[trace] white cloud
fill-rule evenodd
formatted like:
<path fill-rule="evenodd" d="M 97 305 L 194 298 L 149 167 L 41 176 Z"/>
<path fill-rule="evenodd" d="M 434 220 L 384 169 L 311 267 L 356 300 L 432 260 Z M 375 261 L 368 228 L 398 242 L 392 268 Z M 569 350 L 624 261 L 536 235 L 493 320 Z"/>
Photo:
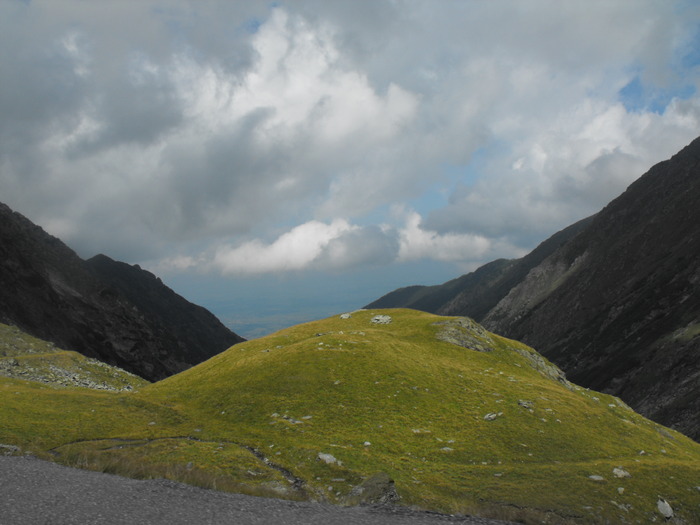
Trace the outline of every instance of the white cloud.
<path fill-rule="evenodd" d="M 400 243 L 399 260 L 404 261 L 426 258 L 449 262 L 461 262 L 478 260 L 488 253 L 491 247 L 491 242 L 485 237 L 473 234 L 461 234 L 449 233 L 441 235 L 434 231 L 424 229 L 421 225 L 422 220 L 419 214 L 414 212 L 407 215 L 405 226 L 400 231 Z"/>
<path fill-rule="evenodd" d="M 463 267 L 470 267 L 485 256 L 499 257 L 502 252 L 524 254 L 501 240 L 491 240 L 479 235 L 447 233 L 443 235 L 423 228 L 421 215 L 411 211 L 397 213 L 404 222 L 399 226 L 356 226 L 341 218 L 328 223 L 313 220 L 295 227 L 280 235 L 272 242 L 264 242 L 259 239 L 250 240 L 237 245 L 221 245 L 209 253 L 204 253 L 194 256 L 176 256 L 154 263 L 153 267 L 161 271 L 168 272 L 196 269 L 238 276 L 310 270 L 317 270 L 333 272 L 427 259 L 456 263 Z"/>
<path fill-rule="evenodd" d="M 663 114 L 628 112 L 619 101 L 611 104 L 601 100 L 587 99 L 566 113 L 551 113 L 532 123 L 528 134 L 518 129 L 519 138 L 510 141 L 507 147 L 490 157 L 484 166 L 482 178 L 472 184 L 458 186 L 451 196 L 448 205 L 430 214 L 426 221 L 426 226 L 440 232 L 480 232 L 488 237 L 521 236 L 526 246 L 579 219 L 596 212 L 654 164 L 669 157 L 695 137 L 700 126 L 700 101 L 672 101 Z"/>
<path fill-rule="evenodd" d="M 463 264 L 519 254 L 550 233 L 600 208 L 655 162 L 665 159 L 695 137 L 700 123 L 700 96 L 687 86 L 700 87 L 698 64 L 685 64 L 699 10 L 684 2 L 634 2 L 556 3 L 546 1 L 493 3 L 474 1 L 440 3 L 424 0 L 351 3 L 304 0 L 271 8 L 269 2 L 171 2 L 166 10 L 152 2 L 111 2 L 99 6 L 68 0 L 58 2 L 0 3 L 0 191 L 5 202 L 58 234 L 85 256 L 101 251 L 132 262 L 161 259 L 188 271 L 204 268 L 236 274 L 313 269 L 338 270 L 428 258 Z M 632 108 L 619 91 L 637 77 L 643 86 L 641 103 Z M 659 108 L 644 104 L 646 93 L 670 93 Z M 396 205 L 419 211 L 396 219 L 389 210 Z M 433 196 L 449 195 L 449 203 Z"/>
<path fill-rule="evenodd" d="M 237 247 L 223 246 L 218 248 L 211 263 L 213 268 L 225 274 L 251 274 L 301 270 L 307 268 L 319 256 L 332 240 L 353 229 L 346 221 L 339 219 L 329 224 L 325 224 L 318 221 L 311 221 L 298 226 L 278 237 L 274 242 L 266 244 L 258 240 L 249 241 Z"/>

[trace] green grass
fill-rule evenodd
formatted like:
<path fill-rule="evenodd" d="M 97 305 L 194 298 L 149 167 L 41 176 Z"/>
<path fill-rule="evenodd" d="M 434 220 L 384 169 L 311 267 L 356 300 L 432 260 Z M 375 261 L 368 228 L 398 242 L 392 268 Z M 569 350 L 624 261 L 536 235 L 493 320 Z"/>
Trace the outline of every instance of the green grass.
<path fill-rule="evenodd" d="M 554 367 L 522 344 L 488 333 L 476 325 L 464 337 L 465 345 L 490 349 L 483 353 L 437 339 L 444 318 L 411 310 L 357 311 L 348 320 L 335 317 L 289 328 L 267 337 L 240 344 L 194 368 L 133 393 L 113 393 L 63 389 L 10 379 L 0 381 L 0 419 L 10 422 L 0 430 L 0 442 L 29 447 L 69 463 L 141 477 L 162 476 L 234 491 L 343 502 L 353 488 L 377 472 L 385 472 L 394 480 L 403 504 L 452 513 L 467 512 L 532 522 L 613 523 L 645 523 L 661 517 L 656 510 L 657 495 L 662 495 L 688 524 L 700 521 L 700 444 L 645 419 L 614 398 L 555 380 Z M 393 316 L 388 326 L 369 322 L 376 312 Z M 632 477 L 616 478 L 612 471 L 623 467 Z M 331 454 L 338 462 L 327 465 L 318 454 Z M 605 481 L 591 481 L 590 475 L 601 475 Z M 489 412 L 498 416 L 492 420 L 483 419 Z"/>

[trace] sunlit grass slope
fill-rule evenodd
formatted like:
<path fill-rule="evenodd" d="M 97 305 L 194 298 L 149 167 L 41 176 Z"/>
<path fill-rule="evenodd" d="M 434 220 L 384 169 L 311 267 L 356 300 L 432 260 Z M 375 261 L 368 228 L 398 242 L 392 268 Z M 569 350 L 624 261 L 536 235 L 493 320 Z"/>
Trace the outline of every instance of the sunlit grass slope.
<path fill-rule="evenodd" d="M 409 310 L 355 312 L 348 320 L 337 317 L 294 327 L 269 337 L 238 345 L 202 365 L 145 389 L 150 398 L 174 404 L 179 409 L 208 420 L 202 431 L 212 440 L 234 438 L 257 449 L 307 482 L 309 489 L 330 499 L 343 498 L 360 479 L 382 470 L 392 477 L 404 502 L 447 511 L 463 511 L 500 503 L 535 508 L 570 516 L 632 518 L 655 514 L 657 493 L 697 517 L 699 501 L 700 446 L 641 417 L 614 398 L 561 383 L 544 360 L 522 344 L 492 335 L 477 325 L 455 330 L 454 339 L 465 346 L 439 340 L 438 335 L 446 330 L 445 319 Z M 392 317 L 388 325 L 371 323 L 377 313 Z M 327 465 L 318 454 L 331 454 L 339 463 Z M 612 471 L 619 466 L 631 476 L 617 479 Z M 604 481 L 589 479 L 590 475 L 604 477 Z M 485 352 L 465 347 L 489 349 Z"/>
<path fill-rule="evenodd" d="M 558 370 L 525 345 L 493 335 L 474 323 L 410 310 L 359 311 L 290 328 L 267 337 L 240 344 L 198 366 L 134 393 L 106 393 L 72 389 L 59 390 L 15 380 L 0 382 L 0 418 L 11 423 L 0 429 L 0 441 L 54 453 L 60 460 L 141 476 L 160 475 L 233 490 L 342 502 L 357 501 L 358 486 L 380 472 L 393 479 L 402 504 L 449 512 L 468 512 L 539 521 L 585 523 L 644 523 L 663 519 L 656 507 L 660 495 L 686 523 L 700 523 L 700 445 L 643 418 L 612 397 L 572 386 L 560 377 Z M 391 317 L 388 325 L 372 322 L 377 314 Z"/>

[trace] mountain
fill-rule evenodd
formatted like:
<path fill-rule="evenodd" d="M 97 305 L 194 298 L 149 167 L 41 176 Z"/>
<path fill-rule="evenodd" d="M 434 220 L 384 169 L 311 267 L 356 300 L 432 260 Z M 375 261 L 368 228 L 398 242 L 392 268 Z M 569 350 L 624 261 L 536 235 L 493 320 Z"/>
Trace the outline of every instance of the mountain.
<path fill-rule="evenodd" d="M 475 271 L 440 285 L 430 286 L 411 286 L 394 291 L 369 304 L 364 308 L 412 308 L 433 313 L 442 313 L 468 316 L 478 320 L 484 318 L 512 288 L 524 279 L 529 272 L 568 240 L 575 236 L 591 222 L 592 216 L 578 222 L 557 233 L 542 243 L 532 252 L 520 259 L 513 260 L 499 259 L 482 266 Z"/>
<path fill-rule="evenodd" d="M 600 212 L 580 225 L 580 229 L 535 264 L 527 265 L 523 262 L 537 251 L 510 265 L 521 264 L 526 271 L 500 289 L 500 281 L 472 284 L 467 276 L 460 278 L 468 284 L 451 299 L 433 307 L 434 311 L 447 315 L 471 315 L 489 329 L 529 344 L 559 365 L 574 382 L 619 396 L 642 414 L 696 438 L 700 438 L 700 267 L 700 138 L 671 158 L 654 166 Z M 500 299 L 488 304 L 488 311 L 473 309 L 471 297 L 484 297 L 483 287 Z"/>
<path fill-rule="evenodd" d="M 164 340 L 174 339 L 176 347 L 170 347 L 170 352 L 188 363 L 194 364 L 204 361 L 216 353 L 244 340 L 223 326 L 213 314 L 204 308 L 188 301 L 163 284 L 159 278 L 138 266 L 115 261 L 104 255 L 100 254 L 86 261 L 88 265 L 101 280 L 121 293 L 142 312 L 149 324 L 158 328 L 159 337 Z"/>
<path fill-rule="evenodd" d="M 0 443 L 64 463 L 143 478 L 168 478 L 220 489 L 294 499 L 308 499 L 345 505 L 379 503 L 409 506 L 454 514 L 476 514 L 526 523 L 648 523 L 664 520 L 656 505 L 660 497 L 670 504 L 678 524 L 700 522 L 700 444 L 644 418 L 614 397 L 569 384 L 559 369 L 524 344 L 495 335 L 469 319 L 437 316 L 413 310 L 356 311 L 288 328 L 268 336 L 238 344 L 193 368 L 131 392 L 103 392 L 87 389 L 53 388 L 45 384 L 0 377 Z"/>
<path fill-rule="evenodd" d="M 116 366 L 150 380 L 161 379 L 190 367 L 243 340 L 220 323 L 211 313 L 183 299 L 150 273 L 137 267 L 113 261 L 105 256 L 98 256 L 86 262 L 59 240 L 4 204 L 0 204 L 0 322 L 16 326 L 29 334 Z"/>

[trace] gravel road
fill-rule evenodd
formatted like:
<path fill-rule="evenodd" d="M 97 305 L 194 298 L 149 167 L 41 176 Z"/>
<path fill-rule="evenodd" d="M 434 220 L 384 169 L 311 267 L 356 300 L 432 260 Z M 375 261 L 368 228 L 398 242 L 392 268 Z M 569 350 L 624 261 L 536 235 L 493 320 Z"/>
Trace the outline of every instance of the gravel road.
<path fill-rule="evenodd" d="M 460 516 L 449 516 L 398 508 L 357 507 L 345 508 L 309 502 L 294 502 L 211 491 L 165 480 L 137 480 L 106 474 L 75 469 L 29 457 L 0 456 L 0 525 L 142 524 L 157 525 L 201 524 L 254 525 L 260 524 L 301 525 L 341 524 L 346 525 L 436 525 L 440 524 L 495 525 L 507 522 Z"/>

